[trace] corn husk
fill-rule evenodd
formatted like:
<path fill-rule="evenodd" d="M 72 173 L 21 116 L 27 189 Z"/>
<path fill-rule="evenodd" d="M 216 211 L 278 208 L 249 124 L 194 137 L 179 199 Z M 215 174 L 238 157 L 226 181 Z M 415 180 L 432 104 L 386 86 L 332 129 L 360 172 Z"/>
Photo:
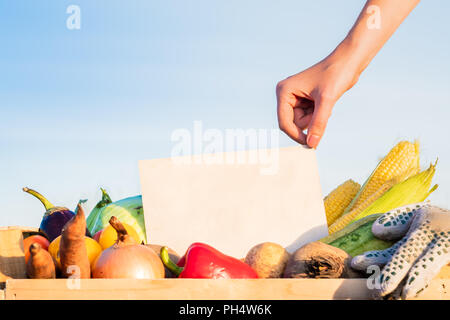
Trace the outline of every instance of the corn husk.
<path fill-rule="evenodd" d="M 371 195 L 363 202 L 349 212 L 344 214 L 339 217 L 329 226 L 328 230 L 329 234 L 332 234 L 343 229 L 353 221 L 356 216 L 357 216 L 395 185 L 400 182 L 398 176 L 396 178 L 389 180 L 382 185 L 378 190 Z"/>
<path fill-rule="evenodd" d="M 435 185 L 430 189 L 433 177 L 435 173 L 437 160 L 435 164 L 431 164 L 429 168 L 395 185 L 354 218 L 352 222 L 356 221 L 369 215 L 377 213 L 384 213 L 402 206 L 414 203 L 422 202 L 427 199 L 429 195 L 437 189 L 438 185 Z"/>
<path fill-rule="evenodd" d="M 357 194 L 345 210 L 342 216 L 358 208 L 360 209 L 363 204 L 370 204 L 367 200 L 371 197 L 373 202 L 375 197 L 371 196 L 376 192 L 379 192 L 380 189 L 391 181 L 401 182 L 420 172 L 420 145 L 417 139 L 414 143 L 407 141 L 401 141 L 394 146 L 385 157 L 381 160 L 362 186 Z"/>

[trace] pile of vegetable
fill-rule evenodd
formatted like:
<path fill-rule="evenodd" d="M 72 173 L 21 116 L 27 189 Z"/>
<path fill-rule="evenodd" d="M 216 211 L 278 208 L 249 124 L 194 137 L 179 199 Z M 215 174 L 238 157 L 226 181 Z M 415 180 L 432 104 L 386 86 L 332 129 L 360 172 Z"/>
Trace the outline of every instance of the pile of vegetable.
<path fill-rule="evenodd" d="M 431 193 L 437 189 L 438 185 L 430 186 L 436 169 L 436 162 L 421 172 L 419 146 L 418 142 L 401 141 L 391 149 L 387 155 L 381 160 L 362 186 L 350 179 L 340 185 L 324 198 L 324 203 L 330 236 L 320 241 L 342 249 L 352 255 L 357 255 L 370 250 L 381 250 L 390 247 L 392 243 L 376 239 L 371 232 L 371 222 L 376 221 L 376 214 L 384 213 L 403 206 L 425 201 Z"/>
<path fill-rule="evenodd" d="M 421 170 L 419 160 L 419 142 L 401 141 L 382 159 L 362 186 L 353 180 L 347 180 L 325 197 L 324 203 L 329 231 L 328 237 L 307 244 L 291 254 L 280 244 L 269 242 L 260 243 L 251 248 L 243 259 L 229 256 L 206 244 L 197 242 L 190 245 L 182 257 L 165 245 L 147 243 L 141 195 L 113 202 L 105 190 L 101 189 L 102 197 L 86 219 L 81 200 L 74 212 L 65 207 L 56 207 L 38 192 L 27 188 L 22 189 L 39 199 L 46 208 L 40 227 L 41 235 L 32 235 L 24 239 L 25 258 L 29 278 L 77 277 L 82 278 L 123 278 L 146 279 L 175 278 L 233 279 L 274 278 L 359 278 L 367 275 L 352 268 L 350 263 L 353 257 L 372 250 L 383 250 L 392 247 L 395 241 L 377 239 L 372 232 L 372 226 L 381 214 L 403 206 L 423 202 L 438 186 L 430 187 L 437 165 L 432 163 L 426 170 Z"/>
<path fill-rule="evenodd" d="M 101 189 L 102 197 L 86 219 L 81 200 L 74 212 L 64 207 L 55 207 L 41 194 L 29 188 L 22 189 L 38 198 L 43 204 L 46 210 L 40 226 L 40 235 L 34 235 L 24 239 L 24 247 L 26 254 L 28 277 L 32 279 L 67 278 L 130 278 L 134 279 L 187 278 L 258 278 L 257 271 L 248 264 L 240 260 L 222 253 L 204 243 L 193 243 L 182 257 L 166 246 L 155 244 L 146 244 L 145 230 L 141 196 L 131 197 L 113 203 L 105 190 Z"/>
<path fill-rule="evenodd" d="M 106 191 L 102 189 L 102 199 L 94 208 L 86 219 L 81 200 L 74 212 L 65 207 L 55 207 L 46 198 L 36 191 L 25 187 L 23 190 L 39 199 L 45 207 L 46 211 L 41 222 L 39 230 L 40 234 L 24 238 L 25 259 L 27 266 L 27 274 L 30 279 L 67 278 L 119 278 L 156 279 L 165 277 L 165 270 L 162 261 L 152 247 L 145 244 L 146 240 L 141 196 L 127 198 L 113 203 Z"/>
<path fill-rule="evenodd" d="M 123 199 L 115 202 L 113 202 L 105 190 L 101 188 L 102 194 L 102 198 L 88 216 L 87 223 L 88 230 L 94 235 L 109 226 L 109 221 L 112 216 L 117 217 L 121 222 L 131 227 L 134 233 L 133 236 L 138 243 L 146 242 L 146 236 L 142 200 L 142 196 L 140 195 Z"/>

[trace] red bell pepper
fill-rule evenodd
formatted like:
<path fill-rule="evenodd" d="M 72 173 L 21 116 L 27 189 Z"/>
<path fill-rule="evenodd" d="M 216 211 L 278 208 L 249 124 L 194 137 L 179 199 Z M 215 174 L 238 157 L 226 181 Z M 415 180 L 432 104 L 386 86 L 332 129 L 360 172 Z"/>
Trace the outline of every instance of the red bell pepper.
<path fill-rule="evenodd" d="M 199 243 L 193 243 L 187 250 L 184 256 L 179 261 L 177 265 L 170 260 L 167 247 L 162 247 L 160 254 L 162 260 L 165 266 L 180 278 L 228 279 L 243 279 L 258 278 L 256 271 L 245 263 L 233 257 L 225 255 L 207 244 Z"/>

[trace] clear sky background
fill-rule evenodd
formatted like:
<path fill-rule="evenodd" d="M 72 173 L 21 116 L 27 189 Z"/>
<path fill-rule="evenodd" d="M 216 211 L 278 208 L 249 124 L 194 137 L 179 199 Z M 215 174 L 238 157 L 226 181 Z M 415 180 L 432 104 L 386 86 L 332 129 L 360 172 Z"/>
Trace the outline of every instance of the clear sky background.
<path fill-rule="evenodd" d="M 25 186 L 34 188 L 47 196 L 52 203 L 73 209 L 80 198 L 88 198 L 89 211 L 100 198 L 99 187 L 105 187 L 114 200 L 140 194 L 137 160 L 171 156 L 171 133 L 178 128 L 192 129 L 194 120 L 202 120 L 205 128 L 277 128 L 275 90 L 276 82 L 308 67 L 324 57 L 344 38 L 365 3 L 361 0 L 331 1 L 206 1 L 49 1 L 0 1 L 0 192 L 2 205 L 0 225 L 38 226 L 44 210 L 38 201 L 20 190 Z M 450 102 L 450 26 L 449 21 L 450 1 L 422 1 L 397 31 L 362 75 L 358 84 L 337 103 L 325 136 L 317 153 L 322 186 L 324 194 L 348 178 L 363 182 L 383 155 L 397 142 L 403 139 L 420 139 L 422 146 L 422 162 L 424 166 L 440 157 L 434 182 L 441 184 L 431 199 L 437 204 L 450 208 Z M 66 29 L 67 8 L 71 3 L 81 7 L 81 30 Z M 281 147 L 295 144 L 282 135 Z"/>

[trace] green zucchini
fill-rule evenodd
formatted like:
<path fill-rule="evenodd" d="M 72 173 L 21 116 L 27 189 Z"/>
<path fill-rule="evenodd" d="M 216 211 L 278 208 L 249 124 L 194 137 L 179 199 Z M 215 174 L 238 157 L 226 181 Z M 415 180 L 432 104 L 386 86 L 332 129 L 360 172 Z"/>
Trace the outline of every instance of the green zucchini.
<path fill-rule="evenodd" d="M 371 231 L 372 225 L 374 222 L 381 214 L 373 214 L 356 221 L 347 226 L 343 229 L 328 236 L 320 240 L 322 242 L 341 249 L 345 251 L 351 256 L 355 256 L 371 250 L 383 250 L 392 246 L 396 242 L 392 241 L 386 241 L 376 238 Z"/>

